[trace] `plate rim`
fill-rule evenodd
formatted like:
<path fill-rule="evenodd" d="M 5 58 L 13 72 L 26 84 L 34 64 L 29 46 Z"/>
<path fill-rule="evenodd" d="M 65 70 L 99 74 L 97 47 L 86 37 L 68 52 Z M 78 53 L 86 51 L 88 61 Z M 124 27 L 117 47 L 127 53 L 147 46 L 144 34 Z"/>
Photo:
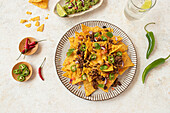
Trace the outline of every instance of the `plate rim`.
<path fill-rule="evenodd" d="M 64 34 L 60 39 L 58 43 L 56 48 L 54 62 L 55 60 L 55 66 L 57 74 L 57 75 L 60 80 L 60 81 L 67 90 L 76 96 L 84 100 L 93 101 L 104 101 L 112 99 L 118 96 L 127 90 L 130 85 L 133 81 L 135 77 L 137 70 L 138 61 L 137 52 L 135 47 L 130 37 L 121 29 L 115 25 L 111 23 L 105 21 L 97 20 L 90 20 L 88 21 L 84 21 L 77 24 L 73 26 L 64 33 Z M 123 32 L 127 37 L 132 44 L 132 46 L 133 46 L 136 57 L 136 67 L 133 78 L 132 78 L 130 83 L 127 85 L 123 91 L 112 97 L 107 98 L 98 100 L 94 100 L 86 98 L 82 98 L 84 97 L 82 95 L 81 97 L 77 95 L 67 88 L 66 85 L 64 85 L 59 75 L 58 74 L 59 73 L 57 69 L 57 62 L 56 64 L 57 60 L 56 56 L 57 54 L 57 49 L 59 48 L 59 44 L 66 34 L 68 32 L 75 27 L 75 26 L 80 25 L 84 23 L 88 23 L 89 22 L 100 22 L 109 24 L 116 27 L 117 28 L 121 30 L 121 32 Z"/>

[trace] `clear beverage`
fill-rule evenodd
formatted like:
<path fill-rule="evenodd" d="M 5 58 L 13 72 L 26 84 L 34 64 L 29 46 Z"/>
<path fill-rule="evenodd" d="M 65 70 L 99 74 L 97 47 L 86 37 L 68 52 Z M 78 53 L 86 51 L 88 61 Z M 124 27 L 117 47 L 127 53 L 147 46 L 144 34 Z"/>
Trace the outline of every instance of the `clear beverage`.
<path fill-rule="evenodd" d="M 125 7 L 124 12 L 125 16 L 128 18 L 135 19 L 139 19 L 143 17 L 143 16 L 149 12 L 149 10 L 155 6 L 157 0 L 151 0 L 151 4 L 149 8 L 142 8 L 142 7 L 146 0 L 128 0 L 128 1 Z"/>

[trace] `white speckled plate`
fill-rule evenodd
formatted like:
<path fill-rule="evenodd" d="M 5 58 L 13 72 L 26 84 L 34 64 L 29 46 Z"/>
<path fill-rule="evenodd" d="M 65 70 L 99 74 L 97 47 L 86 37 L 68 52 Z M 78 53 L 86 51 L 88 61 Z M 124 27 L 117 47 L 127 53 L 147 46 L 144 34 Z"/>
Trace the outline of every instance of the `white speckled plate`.
<path fill-rule="evenodd" d="M 99 2 L 95 5 L 88 9 L 88 10 L 80 12 L 73 14 L 68 15 L 68 16 L 62 18 L 69 18 L 82 15 L 86 13 L 90 12 L 96 9 L 101 6 L 104 0 L 99 0 Z M 60 1 L 56 3 L 56 5 L 54 9 L 54 13 L 58 15 L 57 12 L 57 5 L 58 3 L 62 6 L 66 5 L 65 4 L 65 0 L 60 0 Z"/>
<path fill-rule="evenodd" d="M 131 83 L 135 75 L 137 67 L 137 56 L 135 48 L 132 42 L 125 32 L 116 26 L 107 22 L 101 21 L 87 21 L 76 25 L 66 32 L 62 38 L 61 39 L 58 45 L 56 50 L 55 61 L 57 73 L 59 77 L 59 78 L 65 87 L 71 92 L 77 96 L 84 99 L 94 101 L 98 101 L 107 100 L 115 97 L 119 95 L 126 90 Z M 69 43 L 68 37 L 71 37 L 75 35 L 75 31 L 81 32 L 81 24 L 92 27 L 97 26 L 101 27 L 105 26 L 108 27 L 113 28 L 114 32 L 113 34 L 117 36 L 119 35 L 124 38 L 123 39 L 122 41 L 127 45 L 128 45 L 128 54 L 134 64 L 134 66 L 129 68 L 124 74 L 118 77 L 122 85 L 115 88 L 115 90 L 111 90 L 111 88 L 110 88 L 108 93 L 105 92 L 100 89 L 96 90 L 91 96 L 87 97 L 85 94 L 84 88 L 83 86 L 79 89 L 78 90 L 78 86 L 69 84 L 69 79 L 66 78 L 61 75 L 65 72 L 61 71 L 62 65 L 66 57 L 66 53 L 69 48 L 70 44 Z"/>

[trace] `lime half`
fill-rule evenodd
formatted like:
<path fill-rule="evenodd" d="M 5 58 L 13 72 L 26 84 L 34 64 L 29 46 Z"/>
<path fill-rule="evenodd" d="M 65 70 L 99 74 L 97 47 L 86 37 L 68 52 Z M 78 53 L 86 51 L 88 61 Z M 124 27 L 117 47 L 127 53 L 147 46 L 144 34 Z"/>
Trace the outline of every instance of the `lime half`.
<path fill-rule="evenodd" d="M 66 12 L 60 4 L 58 2 L 57 7 L 57 12 L 59 16 L 63 17 L 67 16 L 67 13 Z"/>
<path fill-rule="evenodd" d="M 143 9 L 147 9 L 151 8 L 152 4 L 152 0 L 145 0 L 144 4 L 142 5 L 141 10 L 140 10 L 138 11 L 143 12 L 148 11 L 146 10 L 142 10 Z"/>

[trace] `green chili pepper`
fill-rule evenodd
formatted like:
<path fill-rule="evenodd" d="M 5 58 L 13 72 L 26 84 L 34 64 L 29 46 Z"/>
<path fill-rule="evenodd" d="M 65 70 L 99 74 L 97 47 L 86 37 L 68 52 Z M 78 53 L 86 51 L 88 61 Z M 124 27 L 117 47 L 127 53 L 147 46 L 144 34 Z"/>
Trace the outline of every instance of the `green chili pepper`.
<path fill-rule="evenodd" d="M 152 22 L 147 24 L 144 26 L 145 31 L 147 32 L 146 36 L 148 40 L 149 44 L 148 49 L 146 55 L 147 60 L 148 59 L 150 55 L 154 48 L 155 44 L 155 40 L 153 32 L 150 31 L 150 32 L 146 30 L 146 27 L 151 24 L 155 24 L 156 23 Z"/>
<path fill-rule="evenodd" d="M 117 56 L 122 56 L 122 52 L 120 51 L 118 51 L 117 54 Z"/>
<path fill-rule="evenodd" d="M 81 77 L 81 81 L 82 79 L 83 81 L 87 79 L 86 73 L 85 75 L 84 73 Z"/>
<path fill-rule="evenodd" d="M 98 84 L 98 87 L 104 88 L 105 85 L 103 84 Z"/>
<path fill-rule="evenodd" d="M 72 65 L 71 67 L 71 71 L 74 72 L 77 70 L 76 65 Z"/>
<path fill-rule="evenodd" d="M 161 64 L 165 63 L 165 62 L 170 56 L 170 55 L 166 58 L 160 58 L 154 61 L 146 67 L 144 71 L 143 70 L 142 79 L 143 84 L 145 81 L 145 79 L 149 71 L 154 68 L 160 65 Z"/>
<path fill-rule="evenodd" d="M 25 79 L 26 78 L 22 75 L 20 75 L 16 78 L 20 81 L 23 82 Z"/>
<path fill-rule="evenodd" d="M 21 70 L 20 69 L 16 69 L 12 71 L 14 72 L 13 73 L 17 74 L 21 74 Z"/>
<path fill-rule="evenodd" d="M 114 79 L 114 74 L 112 73 L 109 74 L 109 79 L 112 80 Z"/>
<path fill-rule="evenodd" d="M 114 57 L 112 56 L 108 56 L 108 59 L 109 63 L 114 63 Z"/>
<path fill-rule="evenodd" d="M 98 37 L 99 36 L 99 32 L 98 32 L 94 34 L 94 37 Z"/>
<path fill-rule="evenodd" d="M 25 68 L 22 73 L 23 76 L 28 76 L 30 72 L 28 68 Z"/>
<path fill-rule="evenodd" d="M 100 68 L 100 70 L 103 70 L 108 69 L 108 66 L 106 65 L 102 65 Z"/>
<path fill-rule="evenodd" d="M 81 48 L 80 46 L 81 51 L 85 51 L 86 49 L 86 45 L 81 45 Z"/>
<path fill-rule="evenodd" d="M 20 64 L 19 67 L 20 70 L 23 70 L 28 67 L 24 64 Z"/>
<path fill-rule="evenodd" d="M 95 60 L 97 58 L 96 54 L 92 54 L 90 58 L 92 59 L 90 60 Z"/>

